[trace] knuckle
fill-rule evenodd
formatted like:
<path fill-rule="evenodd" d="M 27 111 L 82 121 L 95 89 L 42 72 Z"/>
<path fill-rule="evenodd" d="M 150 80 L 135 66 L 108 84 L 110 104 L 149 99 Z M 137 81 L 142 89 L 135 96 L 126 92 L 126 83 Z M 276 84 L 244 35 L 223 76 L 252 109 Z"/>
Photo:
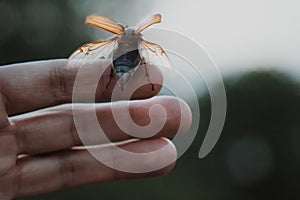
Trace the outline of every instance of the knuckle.
<path fill-rule="evenodd" d="M 17 155 L 19 150 L 19 146 L 14 129 L 12 126 L 3 131 L 1 129 L 0 134 L 0 176 L 4 174 L 14 168 L 16 164 Z"/>
<path fill-rule="evenodd" d="M 17 190 L 17 185 L 16 187 L 17 181 L 14 175 L 12 174 L 15 172 L 10 172 L 1 177 L 0 180 L 0 186 L 1 184 L 0 191 L 0 199 L 2 200 L 6 200 L 13 199 L 15 197 Z"/>
<path fill-rule="evenodd" d="M 62 188 L 66 188 L 72 184 L 73 178 L 75 171 L 75 166 L 74 162 L 66 153 L 62 153 L 58 158 L 59 166 L 59 171 L 61 179 L 61 184 Z"/>
<path fill-rule="evenodd" d="M 70 124 L 69 127 L 70 131 L 68 132 L 70 132 L 70 136 L 72 141 L 72 146 L 75 146 L 81 144 L 81 141 L 79 136 L 77 130 L 76 126 L 72 118 L 72 121 L 68 124 Z"/>
<path fill-rule="evenodd" d="M 64 104 L 53 107 L 47 110 L 47 116 L 48 118 L 52 116 L 60 118 L 62 120 L 64 120 L 66 125 L 67 125 L 68 131 L 69 134 L 72 141 L 72 146 L 80 144 L 80 139 L 78 135 L 75 123 L 74 124 L 73 113 L 74 105 L 70 104 L 72 103 L 66 103 L 68 104 Z M 75 108 L 76 110 L 76 107 Z"/>
<path fill-rule="evenodd" d="M 8 116 L 6 112 L 6 102 L 5 97 L 1 92 L 1 84 L 0 87 L 0 130 L 4 129 L 10 126 L 10 122 Z"/>
<path fill-rule="evenodd" d="M 67 83 L 65 70 L 63 67 L 59 66 L 56 66 L 52 67 L 49 73 L 50 73 L 50 85 L 53 95 L 54 98 L 59 102 L 64 102 L 69 96 L 69 91 L 67 87 Z"/>

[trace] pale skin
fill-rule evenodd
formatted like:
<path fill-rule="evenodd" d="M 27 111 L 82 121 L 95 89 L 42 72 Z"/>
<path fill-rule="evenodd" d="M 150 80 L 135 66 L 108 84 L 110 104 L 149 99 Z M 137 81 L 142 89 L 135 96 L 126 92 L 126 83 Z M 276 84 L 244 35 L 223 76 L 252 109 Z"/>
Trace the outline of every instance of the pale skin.
<path fill-rule="evenodd" d="M 4 200 L 22 196 L 36 195 L 79 185 L 122 179 L 140 178 L 163 175 L 171 170 L 176 160 L 176 147 L 170 148 L 158 155 L 145 156 L 142 160 L 126 163 L 126 155 L 120 155 L 112 153 L 112 144 L 93 144 L 96 135 L 91 132 L 84 133 L 90 138 L 90 142 L 99 154 L 105 154 L 116 163 L 137 167 L 156 165 L 163 162 L 167 159 L 173 162 L 167 166 L 151 172 L 143 173 L 126 173 L 107 166 L 97 160 L 84 148 L 79 136 L 74 125 L 72 109 L 76 109 L 85 114 L 91 111 L 88 103 L 82 104 L 74 102 L 72 108 L 72 88 L 76 72 L 64 69 L 66 60 L 50 60 L 9 65 L 0 67 L 0 199 Z M 180 100 L 170 97 L 154 97 L 162 87 L 156 84 L 153 92 L 150 84 L 147 84 L 134 93 L 130 105 L 130 112 L 134 121 L 140 125 L 146 125 L 150 122 L 148 110 L 154 103 L 163 105 L 167 113 L 167 120 L 162 130 L 158 134 L 147 139 L 134 139 L 129 135 L 120 130 L 114 122 L 111 109 L 108 103 L 97 103 L 96 108 L 97 117 L 108 138 L 120 147 L 132 152 L 141 152 L 145 153 L 157 150 L 172 143 L 165 137 L 173 137 L 177 132 L 179 123 L 184 124 L 179 133 L 186 133 L 191 123 L 191 115 L 188 106 Z M 109 79 L 110 69 L 107 68 L 99 83 L 96 95 L 96 101 L 101 102 L 110 100 L 112 89 L 116 82 L 115 75 L 112 79 L 110 86 L 106 88 Z M 162 75 L 156 67 L 149 67 L 148 71 L 151 79 L 158 83 L 162 81 Z M 144 68 L 139 68 L 131 79 L 142 79 L 146 84 L 148 80 L 144 73 Z M 99 61 L 97 68 L 101 70 L 104 63 Z M 179 104 L 184 108 L 180 113 Z M 182 114 L 184 120 L 180 122 Z"/>

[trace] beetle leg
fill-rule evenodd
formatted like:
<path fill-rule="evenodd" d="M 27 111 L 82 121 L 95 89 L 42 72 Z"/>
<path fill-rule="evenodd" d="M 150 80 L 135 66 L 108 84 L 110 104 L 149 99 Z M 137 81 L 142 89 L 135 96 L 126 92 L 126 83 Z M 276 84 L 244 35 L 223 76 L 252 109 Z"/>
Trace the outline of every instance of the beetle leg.
<path fill-rule="evenodd" d="M 110 84 L 112 79 L 113 79 L 113 76 L 114 72 L 112 67 L 111 70 L 109 77 L 110 77 L 109 81 L 106 86 L 106 88 L 107 90 Z"/>
<path fill-rule="evenodd" d="M 145 70 L 146 74 L 145 74 L 148 80 L 151 85 L 152 91 L 154 91 L 154 85 L 151 81 L 149 75 L 146 63 L 144 66 L 145 66 Z"/>

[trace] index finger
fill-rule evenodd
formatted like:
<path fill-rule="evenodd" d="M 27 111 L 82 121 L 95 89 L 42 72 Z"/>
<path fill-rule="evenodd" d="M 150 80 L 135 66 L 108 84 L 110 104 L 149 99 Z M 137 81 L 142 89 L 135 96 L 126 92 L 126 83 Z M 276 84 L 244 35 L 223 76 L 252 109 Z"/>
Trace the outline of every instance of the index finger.
<path fill-rule="evenodd" d="M 30 62 L 18 64 L 14 64 L 0 67 L 0 92 L 5 102 L 7 113 L 10 115 L 26 112 L 42 108 L 72 102 L 72 92 L 74 83 L 78 69 L 69 69 L 65 68 L 66 62 L 65 58 L 60 60 L 53 60 Z M 95 96 L 95 101 L 109 101 L 112 94 L 113 87 L 116 83 L 117 79 L 115 75 L 111 76 L 111 67 L 108 60 L 100 60 L 89 66 L 92 72 L 99 70 L 103 72 L 103 75 L 98 83 L 97 90 Z M 157 94 L 161 90 L 161 85 L 156 84 L 153 91 L 147 76 L 145 76 L 145 70 L 143 67 L 139 67 L 131 79 L 141 79 L 145 84 L 144 86 L 138 89 L 138 91 L 133 94 L 133 99 L 138 99 L 149 98 Z M 152 80 L 156 83 L 162 83 L 163 78 L 159 69 L 153 66 L 147 68 L 151 82 Z M 109 87 L 106 86 L 109 82 Z"/>

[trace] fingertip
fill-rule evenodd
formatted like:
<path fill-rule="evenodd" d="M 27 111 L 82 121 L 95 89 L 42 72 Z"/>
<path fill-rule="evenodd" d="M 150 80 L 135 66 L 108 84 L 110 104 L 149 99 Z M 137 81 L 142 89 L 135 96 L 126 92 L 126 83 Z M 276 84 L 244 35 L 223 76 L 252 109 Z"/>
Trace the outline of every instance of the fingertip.
<path fill-rule="evenodd" d="M 127 175 L 129 177 L 133 174 L 141 174 L 137 177 L 142 177 L 148 174 L 155 174 L 160 175 L 167 174 L 171 170 L 175 163 L 177 158 L 177 152 L 176 148 L 173 143 L 169 140 L 165 138 L 154 138 L 156 139 L 136 140 L 132 141 L 119 146 L 122 150 L 118 150 L 115 157 L 114 161 L 115 167 L 120 172 L 122 177 Z"/>
<path fill-rule="evenodd" d="M 188 132 L 192 124 L 192 112 L 189 106 L 184 100 L 180 99 L 179 100 L 181 111 L 181 119 L 183 119 L 183 123 L 182 123 L 179 131 L 180 133 L 184 133 Z"/>
<path fill-rule="evenodd" d="M 149 64 L 143 64 L 145 65 L 141 65 L 132 78 L 132 81 L 135 86 L 140 83 L 140 85 L 137 90 L 133 93 L 132 98 L 133 99 L 144 99 L 152 97 L 158 94 L 162 88 L 163 84 L 163 75 L 161 71 L 157 66 Z"/>
<path fill-rule="evenodd" d="M 152 98 L 148 101 L 151 101 L 153 105 L 154 104 L 159 104 L 165 109 L 168 114 L 166 125 L 166 129 L 163 131 L 167 131 L 169 130 L 171 135 L 174 136 L 178 134 L 184 134 L 188 132 L 191 126 L 192 122 L 192 112 L 189 106 L 185 101 L 180 98 L 172 96 L 159 96 L 157 97 Z"/>
<path fill-rule="evenodd" d="M 118 100 L 141 99 L 145 99 L 150 98 L 158 94 L 162 88 L 163 82 L 163 77 L 162 73 L 159 68 L 153 65 L 149 64 L 141 64 L 136 70 L 122 88 L 118 81 L 116 76 L 112 69 L 107 69 L 102 78 L 100 84 L 101 88 L 98 89 L 105 91 L 102 96 L 105 96 L 107 100 Z M 107 83 L 107 87 L 102 87 Z"/>

